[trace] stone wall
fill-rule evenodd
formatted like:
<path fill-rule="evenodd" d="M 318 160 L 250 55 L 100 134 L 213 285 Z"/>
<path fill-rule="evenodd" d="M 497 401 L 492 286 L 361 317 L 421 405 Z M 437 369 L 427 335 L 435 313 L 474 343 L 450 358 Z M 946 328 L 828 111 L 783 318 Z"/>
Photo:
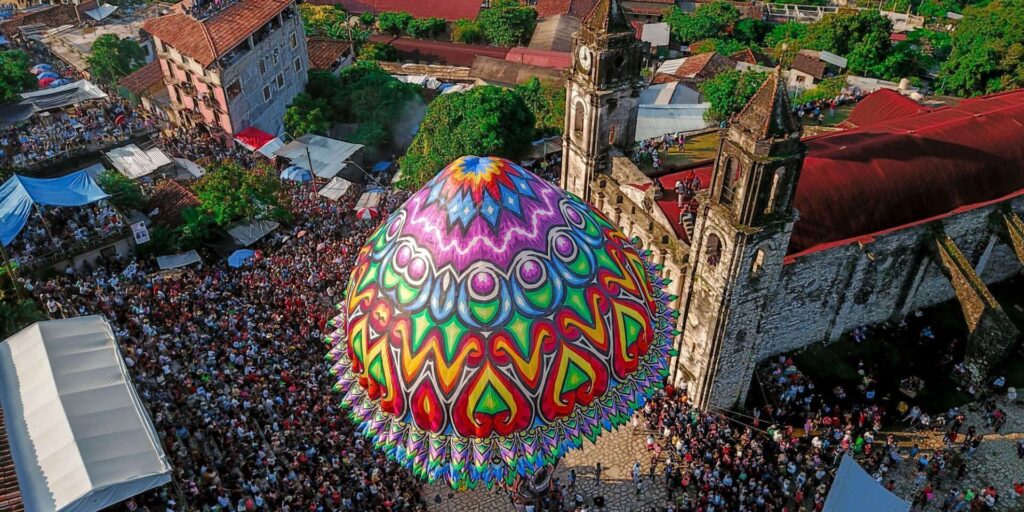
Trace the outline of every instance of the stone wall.
<path fill-rule="evenodd" d="M 934 228 L 925 223 L 790 259 L 783 268 L 778 298 L 773 303 L 757 358 L 762 359 L 781 352 L 795 350 L 817 342 L 837 340 L 842 334 L 860 326 L 900 318 L 913 311 L 956 298 L 954 288 L 933 255 Z M 995 204 L 940 219 L 942 229 L 956 244 L 984 282 L 990 284 L 1004 280 L 1021 272 L 1022 267 L 1006 237 L 997 235 L 993 228 L 1001 217 L 1000 205 Z M 1024 196 L 1011 201 L 1014 212 L 1024 212 Z"/>

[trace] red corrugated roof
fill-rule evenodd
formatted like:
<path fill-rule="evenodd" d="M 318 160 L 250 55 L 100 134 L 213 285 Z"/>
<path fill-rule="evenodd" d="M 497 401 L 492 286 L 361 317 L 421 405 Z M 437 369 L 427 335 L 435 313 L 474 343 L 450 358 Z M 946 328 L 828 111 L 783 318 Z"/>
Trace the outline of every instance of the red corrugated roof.
<path fill-rule="evenodd" d="M 417 18 L 440 17 L 452 22 L 461 19 L 475 19 L 479 13 L 482 4 L 481 0 L 308 0 L 311 5 L 341 5 L 348 13 L 359 14 L 366 12 L 376 13 L 385 12 L 406 12 Z"/>
<path fill-rule="evenodd" d="M 598 0 L 538 0 L 535 6 L 539 16 L 569 15 L 582 20 L 585 17 L 595 8 Z"/>
<path fill-rule="evenodd" d="M 469 67 L 477 55 L 482 55 L 503 60 L 509 50 L 505 48 L 444 42 L 403 37 L 393 37 L 381 35 L 370 36 L 370 41 L 390 44 L 394 46 L 403 60 L 422 61 Z"/>
<path fill-rule="evenodd" d="M 199 21 L 177 10 L 176 12 L 163 16 L 146 20 L 142 28 L 149 33 L 205 66 L 212 64 L 215 60 L 229 51 L 283 10 L 293 0 L 260 0 L 258 1 L 243 1 L 229 7 L 209 18 Z"/>
<path fill-rule="evenodd" d="M 789 255 L 808 254 L 860 238 L 978 207 L 994 201 L 1024 193 L 1024 89 L 967 100 L 954 107 L 944 108 L 913 116 L 896 118 L 862 127 L 805 139 L 809 149 L 804 162 L 794 204 L 801 216 L 795 225 L 789 249 Z M 679 208 L 675 207 L 674 182 L 692 171 L 681 171 L 659 178 L 666 189 L 665 198 L 658 203 L 673 222 L 678 219 Z M 710 176 L 710 165 L 695 170 Z M 686 241 L 680 225 L 676 233 Z M 702 187 L 710 181 L 702 176 Z"/>
<path fill-rule="evenodd" d="M 163 73 L 158 60 L 154 60 L 136 71 L 122 78 L 118 83 L 134 94 L 141 95 L 158 84 L 162 84 L 163 77 Z"/>
<path fill-rule="evenodd" d="M 572 56 L 567 52 L 563 52 L 542 50 L 538 50 L 522 47 L 515 47 L 508 51 L 505 58 L 507 61 L 560 70 L 570 68 L 572 61 Z"/>
<path fill-rule="evenodd" d="M 856 127 L 862 127 L 882 121 L 907 117 L 929 112 L 931 109 L 921 105 L 912 99 L 903 95 L 898 92 L 887 89 L 880 89 L 863 98 L 853 109 L 850 115 L 845 122 L 847 126 Z"/>

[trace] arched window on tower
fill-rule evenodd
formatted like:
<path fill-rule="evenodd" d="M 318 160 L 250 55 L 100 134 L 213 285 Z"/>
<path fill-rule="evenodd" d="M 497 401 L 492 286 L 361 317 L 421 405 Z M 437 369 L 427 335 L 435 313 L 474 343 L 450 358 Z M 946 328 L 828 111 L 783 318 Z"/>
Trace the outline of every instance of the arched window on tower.
<path fill-rule="evenodd" d="M 716 234 L 713 233 L 709 235 L 706 247 L 706 261 L 708 266 L 714 268 L 720 262 L 722 250 L 722 242 Z"/>
<path fill-rule="evenodd" d="M 725 175 L 723 178 L 721 197 L 722 204 L 731 204 L 734 198 L 736 192 L 736 188 L 739 182 L 739 161 L 735 157 L 731 157 L 726 161 L 725 168 Z"/>
<path fill-rule="evenodd" d="M 585 113 L 585 106 L 583 101 L 577 101 L 574 108 L 573 115 L 574 120 L 573 129 L 573 137 L 578 142 L 582 142 L 584 129 Z"/>
<path fill-rule="evenodd" d="M 780 167 L 774 171 L 772 179 L 772 185 L 771 187 L 767 205 L 764 213 L 769 214 L 773 212 L 777 209 L 777 201 L 779 200 L 780 188 L 785 171 L 785 167 Z"/>

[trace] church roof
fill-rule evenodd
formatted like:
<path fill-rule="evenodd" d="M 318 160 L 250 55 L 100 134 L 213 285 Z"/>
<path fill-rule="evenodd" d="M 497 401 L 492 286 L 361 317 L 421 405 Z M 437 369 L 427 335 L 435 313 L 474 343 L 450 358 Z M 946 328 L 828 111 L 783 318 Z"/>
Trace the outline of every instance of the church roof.
<path fill-rule="evenodd" d="M 615 33 L 632 31 L 632 28 L 628 22 L 617 0 L 599 0 L 593 9 L 583 21 L 583 27 L 597 33 Z"/>
<path fill-rule="evenodd" d="M 888 120 L 853 129 L 803 139 L 808 147 L 794 203 L 801 216 L 795 225 L 788 252 L 793 257 L 818 251 L 969 210 L 1024 193 L 1024 130 L 1024 89 L 965 100 L 956 106 Z M 679 239 L 689 241 L 683 226 L 676 223 L 679 213 L 673 188 L 675 182 L 696 173 L 704 189 L 710 184 L 711 165 L 704 165 L 659 177 L 666 191 L 658 203 L 672 223 Z"/>
<path fill-rule="evenodd" d="M 758 140 L 785 138 L 791 134 L 801 132 L 800 123 L 793 114 L 785 84 L 777 70 L 765 81 L 747 104 L 733 119 L 732 124 L 750 133 Z"/>
<path fill-rule="evenodd" d="M 848 117 L 844 122 L 844 127 L 862 127 L 883 121 L 912 116 L 930 111 L 930 108 L 922 105 L 910 98 L 890 89 L 880 89 L 864 97 L 853 109 Z"/>

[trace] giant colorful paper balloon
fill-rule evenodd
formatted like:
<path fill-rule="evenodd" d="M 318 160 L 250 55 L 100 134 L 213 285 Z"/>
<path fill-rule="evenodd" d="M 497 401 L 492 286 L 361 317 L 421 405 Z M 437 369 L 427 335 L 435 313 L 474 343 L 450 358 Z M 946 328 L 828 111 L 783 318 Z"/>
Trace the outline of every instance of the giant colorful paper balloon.
<path fill-rule="evenodd" d="M 504 159 L 465 157 L 448 166 L 385 221 L 358 254 L 340 315 L 331 322 L 336 331 L 327 338 L 338 393 L 362 432 L 389 456 L 430 481 L 444 479 L 455 487 L 512 483 L 518 476 L 527 477 L 604 431 L 623 424 L 659 388 L 667 372 L 675 316 L 655 267 L 609 221 L 584 202 Z"/>

